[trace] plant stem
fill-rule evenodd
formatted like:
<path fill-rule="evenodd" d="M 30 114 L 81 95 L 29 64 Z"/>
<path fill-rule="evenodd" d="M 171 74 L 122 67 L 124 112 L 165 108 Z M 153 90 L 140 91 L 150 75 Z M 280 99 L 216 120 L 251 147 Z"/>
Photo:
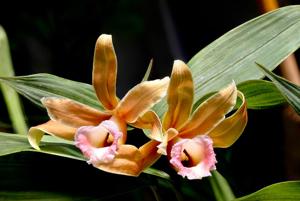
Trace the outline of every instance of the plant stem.
<path fill-rule="evenodd" d="M 13 128 L 14 128 L 15 132 L 22 134 L 26 134 L 28 129 L 26 123 L 20 100 L 18 95 L 13 89 L 6 85 L 2 84 L 0 84 L 1 89 L 3 93 L 4 98 L 12 124 Z M 9 47 L 7 37 L 3 28 L 0 25 L 0 76 L 14 76 L 14 72 L 11 59 Z"/>

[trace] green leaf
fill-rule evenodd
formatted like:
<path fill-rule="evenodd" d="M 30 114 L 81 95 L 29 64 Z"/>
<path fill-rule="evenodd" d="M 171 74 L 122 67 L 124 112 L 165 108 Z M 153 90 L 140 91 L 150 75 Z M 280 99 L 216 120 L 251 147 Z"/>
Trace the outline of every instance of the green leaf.
<path fill-rule="evenodd" d="M 0 133 L 0 156 L 2 156 L 6 155 L 23 151 L 30 150 L 31 148 L 30 144 L 28 142 L 27 137 L 14 134 Z"/>
<path fill-rule="evenodd" d="M 18 95 L 14 90 L 9 87 L 5 85 L 0 84 L 0 87 L 3 93 L 4 99 L 8 109 L 9 117 L 10 118 L 14 129 L 17 133 L 26 134 L 27 132 L 27 127 L 21 102 Z M 10 54 L 9 45 L 7 37 L 5 32 L 3 28 L 0 25 L 0 76 L 14 76 L 14 72 Z"/>
<path fill-rule="evenodd" d="M 288 6 L 258 17 L 249 21 L 230 31 L 212 43 L 193 57 L 188 64 L 193 72 L 195 84 L 196 99 L 213 90 L 218 90 L 234 80 L 237 84 L 245 80 L 261 78 L 264 75 L 256 69 L 255 61 L 262 62 L 272 70 L 276 67 L 290 54 L 300 47 L 300 6 Z"/>
<path fill-rule="evenodd" d="M 0 133 L 0 156 L 2 156 L 19 152 L 28 151 L 44 153 L 73 159 L 80 160 L 85 160 L 83 156 L 79 150 L 70 142 L 63 140 L 50 136 L 44 136 L 40 144 L 40 146 L 41 150 L 36 150 L 32 148 L 28 141 L 27 136 L 7 133 Z"/>
<path fill-rule="evenodd" d="M 284 103 L 286 103 L 286 99 L 284 98 L 280 92 L 273 83 L 268 81 L 262 80 L 250 80 L 240 83 L 237 87 L 238 89 L 243 92 L 247 102 L 247 108 L 252 109 L 265 109 L 274 107 Z M 206 94 L 195 103 L 193 108 L 196 109 L 201 103 L 207 99 L 212 95 L 216 93 L 217 92 L 211 92 L 213 93 Z"/>
<path fill-rule="evenodd" d="M 281 95 L 280 91 L 274 86 L 274 84 L 268 81 L 262 80 L 252 80 L 244 82 L 241 83 L 237 86 L 240 91 L 242 91 L 245 96 L 247 103 L 247 108 L 252 109 L 265 109 L 277 106 L 286 102 L 285 98 Z"/>
<path fill-rule="evenodd" d="M 65 97 L 79 102 L 88 105 L 97 109 L 103 109 L 95 94 L 93 87 L 91 85 L 83 83 L 70 80 L 49 74 L 40 73 L 42 74 L 35 74 L 26 76 L 8 77 L 0 77 L 0 81 L 8 85 L 16 90 L 16 91 L 30 100 L 34 103 L 42 107 L 44 107 L 39 100 L 43 97 Z"/>
<path fill-rule="evenodd" d="M 212 174 L 212 176 L 208 178 L 211 184 L 215 197 L 217 201 L 230 201 L 234 199 L 235 197 L 228 183 L 224 177 L 217 171 L 216 170 L 211 172 Z"/>
<path fill-rule="evenodd" d="M 266 187 L 254 193 L 247 196 L 236 199 L 233 201 L 295 201 L 300 200 L 300 182 L 298 181 L 294 181 L 290 182 L 283 182 L 274 184 Z"/>
<path fill-rule="evenodd" d="M 163 171 L 156 169 L 152 168 L 148 168 L 146 169 L 142 172 L 148 174 L 159 177 L 166 179 L 170 180 L 168 179 L 170 179 L 170 175 Z"/>
<path fill-rule="evenodd" d="M 279 65 L 285 58 L 299 48 L 300 42 L 300 5 L 288 6 L 260 16 L 245 23 L 233 29 L 207 46 L 194 56 L 188 63 L 192 71 L 195 87 L 195 92 L 194 101 L 196 102 L 206 94 L 219 90 L 234 80 L 238 84 L 244 81 L 262 78 L 263 74 L 257 68 L 255 62 L 257 61 L 266 65 L 269 69 L 273 69 Z M 166 108 L 166 101 L 163 101 L 153 108 L 161 118 Z"/>
<path fill-rule="evenodd" d="M 267 77 L 271 80 L 272 80 L 275 85 L 281 93 L 286 99 L 287 101 L 293 108 L 297 113 L 299 116 L 300 114 L 300 87 L 279 76 L 276 75 L 261 65 L 259 64 L 257 64 Z"/>
<path fill-rule="evenodd" d="M 30 151 L 33 152 L 38 152 L 58 156 L 64 157 L 72 159 L 84 161 L 86 160 L 82 154 L 79 149 L 74 146 L 73 142 L 47 135 L 43 136 L 42 140 L 39 146 L 40 150 L 33 149 L 29 143 L 27 137 L 23 135 L 20 135 L 8 133 L 4 133 L 0 132 L 0 156 L 2 156 L 20 152 Z M 148 168 L 143 171 L 144 173 L 167 179 L 171 178 L 168 174 L 160 170 L 153 168 Z"/>

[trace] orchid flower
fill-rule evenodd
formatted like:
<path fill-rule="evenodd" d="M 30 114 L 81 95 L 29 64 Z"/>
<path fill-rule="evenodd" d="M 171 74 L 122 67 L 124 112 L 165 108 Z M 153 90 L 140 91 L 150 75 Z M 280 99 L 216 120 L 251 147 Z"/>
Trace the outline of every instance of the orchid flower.
<path fill-rule="evenodd" d="M 168 109 L 164 116 L 161 124 L 156 120 L 157 129 L 162 129 L 163 138 L 154 133 L 149 136 L 156 140 L 161 141 L 158 152 L 162 154 L 166 154 L 170 160 L 171 164 L 178 174 L 189 179 L 199 179 L 211 175 L 210 171 L 215 169 L 216 160 L 214 148 L 225 148 L 231 146 L 239 137 L 245 128 L 247 121 L 247 114 L 245 98 L 241 92 L 237 90 L 234 82 L 233 82 L 200 104 L 196 110 L 191 115 L 194 92 L 194 87 L 191 73 L 187 65 L 179 60 L 175 60 L 168 89 L 167 96 Z M 241 106 L 229 117 L 224 116 L 233 109 L 236 104 L 237 96 L 242 100 Z"/>
<path fill-rule="evenodd" d="M 43 124 L 30 128 L 29 133 L 29 142 L 35 149 L 39 149 L 39 143 L 44 133 L 47 133 L 68 140 L 73 140 L 75 144 L 89 161 L 86 161 L 95 167 L 108 172 L 127 175 L 137 176 L 144 169 L 155 161 L 160 156 L 157 152 L 157 142 L 152 140 L 138 148 L 132 145 L 125 144 L 127 136 L 127 125 L 135 122 L 139 119 L 152 113 L 149 109 L 166 95 L 167 88 L 169 81 L 168 77 L 151 81 L 145 81 L 135 86 L 120 100 L 116 97 L 116 86 L 117 60 L 114 49 L 111 36 L 103 34 L 98 38 L 95 48 L 93 67 L 93 74 L 92 83 L 98 98 L 104 107 L 106 111 L 101 111 L 88 106 L 66 98 L 46 97 L 41 100 L 46 109 L 51 120 Z"/>

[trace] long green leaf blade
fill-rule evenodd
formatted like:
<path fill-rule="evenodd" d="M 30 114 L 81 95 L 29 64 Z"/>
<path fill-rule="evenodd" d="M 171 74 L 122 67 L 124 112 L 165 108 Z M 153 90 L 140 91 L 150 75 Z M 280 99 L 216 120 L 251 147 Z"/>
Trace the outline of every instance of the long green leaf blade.
<path fill-rule="evenodd" d="M 166 179 L 170 179 L 170 175 L 163 171 L 156 169 L 152 168 L 148 168 L 144 170 L 143 173 L 149 174 L 155 176 L 160 177 Z"/>
<path fill-rule="evenodd" d="M 279 65 L 287 56 L 299 48 L 300 42 L 300 6 L 288 6 L 255 18 L 230 31 L 212 43 L 193 57 L 188 64 L 193 72 L 195 84 L 196 98 L 200 97 L 213 89 L 217 90 L 227 85 L 233 79 L 237 84 L 245 80 L 261 78 L 264 75 L 256 69 L 255 60 L 265 64 L 269 69 L 273 69 Z"/>
<path fill-rule="evenodd" d="M 286 103 L 286 99 L 284 97 L 274 84 L 272 82 L 263 80 L 250 80 L 241 83 L 237 85 L 237 87 L 244 95 L 247 102 L 247 108 L 250 109 L 266 109 L 278 106 L 279 105 Z M 194 105 L 194 110 L 198 106 L 204 101 L 212 95 L 216 93 L 214 92 L 206 95 L 199 99 Z"/>
<path fill-rule="evenodd" d="M 212 171 L 212 176 L 208 178 L 212 187 L 213 192 L 217 201 L 230 201 L 234 199 L 235 197 L 228 183 L 224 177 L 217 171 L 215 170 L 216 171 Z"/>
<path fill-rule="evenodd" d="M 300 182 L 298 181 L 294 181 L 290 182 L 284 182 L 271 185 L 260 190 L 254 193 L 247 196 L 236 199 L 233 201 L 295 201 L 300 200 Z"/>
<path fill-rule="evenodd" d="M 14 130 L 18 133 L 25 134 L 27 133 L 27 127 L 22 107 L 21 102 L 18 95 L 14 90 L 7 86 L 2 84 L 0 84 L 0 85 L 8 111 Z M 7 37 L 5 32 L 3 28 L 0 25 L 0 76 L 14 76 L 14 72 L 10 54 L 9 45 Z"/>
<path fill-rule="evenodd" d="M 46 135 L 42 139 L 40 146 L 40 150 L 33 149 L 29 143 L 26 136 L 0 132 L 0 156 L 2 156 L 20 152 L 25 152 L 27 151 L 43 153 L 63 157 L 78 160 L 84 161 L 86 160 L 80 151 L 74 146 L 73 142 L 61 139 Z M 167 179 L 171 178 L 168 174 L 160 170 L 153 168 L 144 169 L 144 173 Z"/>
<path fill-rule="evenodd" d="M 8 77 L 0 77 L 0 81 L 8 85 L 16 90 L 16 91 L 30 100 L 34 103 L 42 107 L 44 107 L 39 100 L 43 97 L 65 97 L 79 102 L 88 105 L 97 109 L 103 109 L 95 94 L 93 87 L 91 85 L 62 78 L 54 75 L 41 73 L 42 74 L 35 74 L 26 76 Z"/>
<path fill-rule="evenodd" d="M 247 103 L 247 108 L 252 109 L 265 109 L 277 106 L 287 102 L 283 96 L 282 96 L 280 92 L 273 83 L 268 81 L 262 80 L 248 80 L 250 81 L 243 82 L 238 85 L 238 89 L 244 93 Z"/>
<path fill-rule="evenodd" d="M 188 63 L 192 71 L 195 87 L 195 92 L 194 101 L 196 102 L 203 96 L 211 92 L 220 90 L 233 80 L 238 84 L 244 81 L 262 78 L 263 74 L 257 68 L 255 62 L 264 63 L 270 70 L 276 67 L 289 55 L 299 48 L 300 42 L 300 5 L 288 6 L 260 16 L 245 23 L 235 28 L 216 40 L 196 54 Z M 166 101 L 163 101 L 154 108 L 161 118 L 166 108 Z"/>
<path fill-rule="evenodd" d="M 297 113 L 299 116 L 300 114 L 300 87 L 279 76 L 276 75 L 270 71 L 266 68 L 259 64 L 257 64 L 267 77 L 271 80 L 272 80 L 275 85 L 282 94 L 286 99 L 287 101 L 293 108 Z"/>
<path fill-rule="evenodd" d="M 44 136 L 44 137 L 41 142 L 40 146 L 41 150 L 34 150 L 28 142 L 27 136 L 7 133 L 0 133 L 0 156 L 21 152 L 28 151 L 44 153 L 63 157 L 79 160 L 84 160 L 84 158 L 81 153 L 72 143 L 52 137 L 53 136 Z"/>

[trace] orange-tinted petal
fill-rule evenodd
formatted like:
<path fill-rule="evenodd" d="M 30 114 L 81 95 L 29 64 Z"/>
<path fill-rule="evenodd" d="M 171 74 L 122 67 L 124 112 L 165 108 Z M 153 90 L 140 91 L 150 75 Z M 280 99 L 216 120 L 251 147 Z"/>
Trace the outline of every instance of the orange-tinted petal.
<path fill-rule="evenodd" d="M 142 171 L 154 163 L 161 155 L 157 154 L 157 150 L 156 146 L 158 145 L 158 142 L 154 141 L 150 141 L 138 149 L 135 146 L 123 144 L 124 145 L 119 145 L 119 147 L 116 154 L 114 159 L 109 163 L 93 164 L 95 167 L 107 172 L 124 175 L 134 176 L 138 176 Z"/>
<path fill-rule="evenodd" d="M 68 140 L 73 140 L 76 130 L 76 128 L 64 125 L 56 121 L 51 120 L 43 124 L 33 127 L 32 126 L 29 130 L 28 137 L 29 142 L 33 148 L 40 150 L 39 149 L 39 144 L 45 132 L 54 136 L 55 136 Z"/>
<path fill-rule="evenodd" d="M 93 166 L 104 171 L 117 174 L 133 176 L 137 176 L 141 173 L 143 165 L 142 155 L 140 151 L 135 147 L 131 145 L 120 145 L 118 149 L 114 159 L 109 163 L 92 164 L 95 165 Z"/>
<path fill-rule="evenodd" d="M 111 115 L 107 114 L 95 109 L 77 102 L 65 98 L 47 97 L 48 98 L 43 98 L 42 101 L 43 105 L 47 108 L 48 114 L 52 120 L 55 120 L 67 125 L 71 126 L 76 127 L 91 125 L 97 125 L 102 121 L 110 118 Z"/>
<path fill-rule="evenodd" d="M 147 135 L 150 139 L 154 139 L 158 141 L 161 141 L 163 137 L 161 123 L 159 118 L 156 114 L 156 113 L 150 110 L 140 117 L 138 118 L 136 122 L 132 123 L 132 126 L 142 129 L 146 129 L 146 137 Z"/>
<path fill-rule="evenodd" d="M 213 147 L 226 148 L 230 146 L 239 138 L 243 131 L 246 126 L 248 117 L 247 116 L 247 111 L 246 102 L 244 96 L 241 92 L 238 92 L 239 97 L 242 99 L 242 103 L 239 109 L 233 114 L 229 117 L 227 118 L 223 121 L 208 134 L 213 140 L 214 144 L 213 143 Z"/>
<path fill-rule="evenodd" d="M 216 126 L 223 120 L 224 120 L 225 116 L 233 107 L 236 103 L 237 93 L 236 85 L 233 81 L 231 84 L 214 95 L 200 105 L 193 114 L 190 120 L 180 129 L 179 128 L 180 133 L 180 137 L 185 138 L 192 138 L 197 135 L 206 134 Z"/>
<path fill-rule="evenodd" d="M 154 141 L 156 140 L 152 140 L 150 141 L 139 148 L 140 151 L 142 155 L 143 161 L 141 168 L 141 171 L 149 167 L 153 164 L 160 158 L 161 154 L 160 155 L 157 151 L 158 149 L 157 147 L 159 143 L 160 142 Z"/>
<path fill-rule="evenodd" d="M 168 106 L 168 110 L 164 116 L 163 125 L 164 130 L 167 130 L 169 128 L 174 128 L 178 129 L 182 124 L 188 120 L 190 114 L 193 101 L 194 88 L 193 83 L 191 71 L 190 71 L 188 66 L 183 62 L 177 59 L 174 63 L 171 76 L 170 83 L 168 89 L 167 98 Z"/>
<path fill-rule="evenodd" d="M 98 98 L 103 105 L 106 109 L 111 110 L 115 108 L 118 102 L 116 95 L 116 84 L 117 64 L 117 60 L 114 49 L 112 41 L 112 36 L 110 35 L 102 34 L 97 40 L 95 48 L 94 56 L 93 71 L 93 85 L 95 89 Z"/>
<path fill-rule="evenodd" d="M 128 92 L 121 100 L 116 108 L 115 114 L 126 121 L 128 123 L 133 123 L 141 116 L 146 112 L 156 103 L 162 99 L 166 94 L 167 89 L 169 81 L 168 76 L 163 79 L 159 79 L 151 81 L 146 81 L 141 83 L 137 85 Z"/>

